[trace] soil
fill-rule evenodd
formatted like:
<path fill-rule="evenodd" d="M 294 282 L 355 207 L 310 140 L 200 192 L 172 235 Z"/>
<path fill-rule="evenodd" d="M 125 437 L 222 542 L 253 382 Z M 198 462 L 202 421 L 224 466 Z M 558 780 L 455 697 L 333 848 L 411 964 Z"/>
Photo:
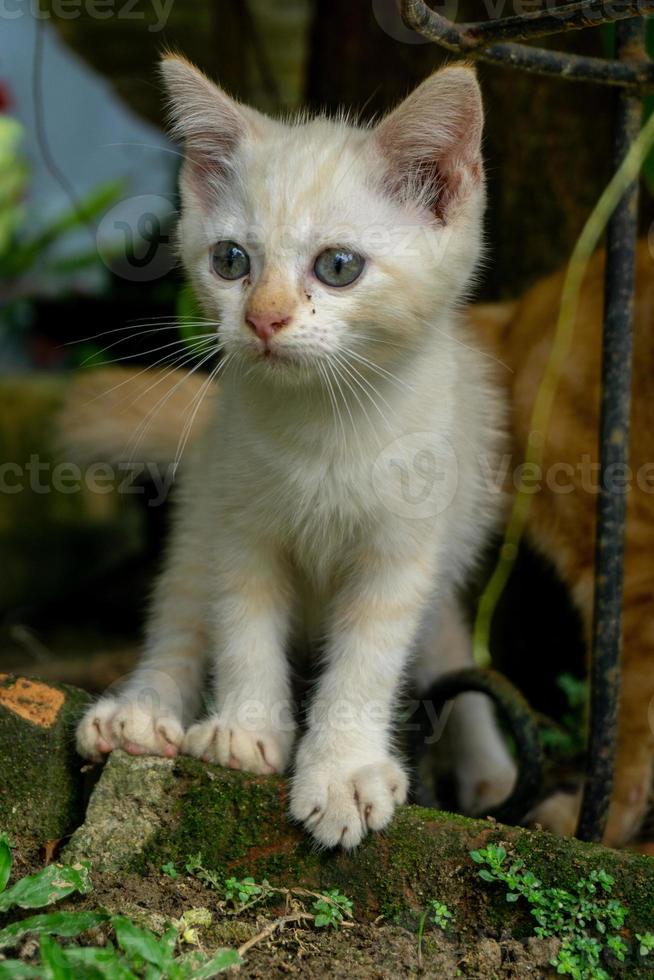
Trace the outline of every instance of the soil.
<path fill-rule="evenodd" d="M 356 923 L 336 930 L 289 926 L 257 944 L 246 953 L 238 975 L 244 978 L 302 977 L 341 980 L 393 980 L 416 977 L 444 980 L 462 977 L 471 980 L 546 978 L 556 976 L 549 963 L 557 948 L 549 941 L 530 939 L 519 941 L 509 937 L 459 936 L 453 928 L 451 936 L 432 928 L 424 931 L 421 968 L 418 957 L 417 926 L 415 931 L 382 921 L 371 924 Z M 226 913 L 217 892 L 190 875 L 172 878 L 153 869 L 145 876 L 92 873 L 94 889 L 88 896 L 73 898 L 58 905 L 58 909 L 104 909 L 129 916 L 135 922 L 160 934 L 170 920 L 177 919 L 187 910 L 201 908 L 209 909 L 213 917 L 212 925 L 198 930 L 200 947 L 208 953 L 222 947 L 238 948 L 287 911 L 283 904 L 258 907 L 237 915 Z M 29 852 L 19 846 L 14 853 L 15 876 L 31 873 L 43 866 L 43 853 Z M 36 956 L 39 943 L 30 938 L 11 954 L 29 962 Z M 82 937 L 90 944 L 103 945 L 109 937 L 109 930 L 101 926 Z M 14 912 L 0 917 L 0 927 L 20 917 Z"/>

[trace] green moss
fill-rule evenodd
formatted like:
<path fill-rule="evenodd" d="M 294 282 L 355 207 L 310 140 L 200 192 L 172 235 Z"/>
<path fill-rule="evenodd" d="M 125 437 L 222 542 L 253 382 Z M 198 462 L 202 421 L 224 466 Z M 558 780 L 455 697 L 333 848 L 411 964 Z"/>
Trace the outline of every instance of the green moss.
<path fill-rule="evenodd" d="M 75 723 L 90 700 L 87 694 L 70 686 L 37 682 L 38 687 L 31 687 L 28 680 L 1 674 L 0 687 L 4 693 L 5 704 L 0 698 L 0 757 L 2 761 L 2 776 L 0 780 L 0 828 L 38 844 L 63 837 L 75 827 L 82 817 L 82 788 L 81 763 L 75 753 L 73 734 Z M 34 720 L 21 716 L 29 709 L 34 709 Z M 44 699 L 39 709 L 39 698 Z"/>
<path fill-rule="evenodd" d="M 401 808 L 385 834 L 370 835 L 354 853 L 317 851 L 301 830 L 287 822 L 286 781 L 224 770 L 192 760 L 135 759 L 115 752 L 92 800 L 87 825 L 73 838 L 74 850 L 66 856 L 91 859 L 100 870 L 117 870 L 121 866 L 144 871 L 173 860 L 180 869 L 191 856 L 201 853 L 203 866 L 221 876 L 266 878 L 274 885 L 340 890 L 354 901 L 358 918 L 373 919 L 382 914 L 388 920 L 416 929 L 419 915 L 430 898 L 445 902 L 455 915 L 459 935 L 499 937 L 506 932 L 518 938 L 532 935 L 533 924 L 527 908 L 506 902 L 502 891 L 481 883 L 469 851 L 499 842 L 523 858 L 545 883 L 566 887 L 593 868 L 606 870 L 616 878 L 616 895 L 630 910 L 630 926 L 641 931 L 649 926 L 654 902 L 654 864 L 649 859 L 485 821 L 409 806 Z"/>

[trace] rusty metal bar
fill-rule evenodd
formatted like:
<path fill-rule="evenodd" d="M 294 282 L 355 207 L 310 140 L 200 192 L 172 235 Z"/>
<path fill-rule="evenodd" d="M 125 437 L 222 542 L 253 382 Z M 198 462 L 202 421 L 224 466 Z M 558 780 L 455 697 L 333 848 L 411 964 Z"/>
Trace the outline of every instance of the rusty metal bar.
<path fill-rule="evenodd" d="M 600 488 L 597 517 L 593 637 L 591 667 L 591 695 L 587 775 L 577 836 L 585 840 L 601 840 L 607 822 L 615 764 L 620 688 L 621 625 L 626 502 L 624 485 L 610 486 L 609 479 L 626 471 L 629 458 L 632 328 L 635 287 L 635 251 L 637 232 L 638 182 L 634 182 L 616 209 L 608 228 L 607 248 L 600 432 Z M 640 129 L 642 112 L 641 94 L 654 88 L 654 68 L 645 51 L 645 19 L 629 15 L 651 13 L 654 3 L 626 3 L 615 6 L 589 0 L 521 17 L 513 17 L 487 24 L 455 24 L 430 9 L 423 0 L 399 0 L 404 21 L 410 28 L 453 52 L 511 67 L 565 78 L 618 86 L 613 156 L 614 171 L 619 167 Z M 590 26 L 588 19 L 594 16 L 595 22 L 616 21 L 616 60 L 606 61 L 512 43 L 489 43 L 498 38 L 526 39 L 562 29 L 560 23 L 551 19 L 558 13 L 569 14 L 568 30 Z M 444 690 L 481 690 L 478 679 L 453 675 L 451 681 L 446 677 L 431 694 L 438 701 Z M 523 806 L 527 796 L 519 798 L 525 787 L 535 790 L 528 777 L 518 788 L 518 802 Z M 529 750 L 521 762 L 521 773 L 528 764 Z M 514 714 L 506 715 L 514 727 Z"/>
<path fill-rule="evenodd" d="M 595 0 L 567 4 L 549 11 L 538 12 L 481 23 L 456 24 L 429 8 L 424 0 L 400 0 L 400 8 L 405 24 L 426 38 L 459 55 L 539 74 L 554 75 L 567 80 L 591 82 L 621 87 L 642 93 L 654 91 L 654 66 L 649 61 L 633 62 L 582 56 L 515 43 L 516 38 L 523 39 L 625 19 L 654 12 L 654 0 L 635 0 L 619 3 L 599 2 Z M 496 41 L 511 36 L 513 41 Z M 563 15 L 567 9 L 568 20 Z"/>
<path fill-rule="evenodd" d="M 471 50 L 498 41 L 522 41 L 568 31 L 582 29 L 654 12 L 654 3 L 647 0 L 579 0 L 546 9 L 498 19 L 460 24 L 454 23 L 431 9 L 421 0 L 410 0 L 404 5 L 407 18 L 419 18 L 421 23 L 420 33 L 426 36 L 433 32 L 439 36 L 431 38 L 458 51 Z"/>
<path fill-rule="evenodd" d="M 509 680 L 493 669 L 467 668 L 443 675 L 424 696 L 418 718 L 419 737 L 431 734 L 433 712 L 439 715 L 445 704 L 460 694 L 472 691 L 485 694 L 491 698 L 502 716 L 515 743 L 518 766 L 518 776 L 515 788 L 509 798 L 491 812 L 483 814 L 505 823 L 517 823 L 523 820 L 533 805 L 542 786 L 543 768 L 543 753 L 537 721 L 526 699 Z M 426 750 L 419 738 L 414 741 L 415 769 L 421 754 Z M 428 717 L 424 710 L 425 702 L 430 703 L 432 711 Z"/>
<path fill-rule="evenodd" d="M 635 250 L 637 231 L 638 181 L 625 194 L 613 215 L 608 228 L 605 282 L 605 303 L 600 434 L 600 489 L 597 514 L 591 695 L 587 775 L 577 836 L 584 840 L 601 840 L 606 823 L 611 796 L 616 750 L 620 685 L 621 623 L 623 584 L 624 532 L 626 512 L 626 494 L 624 486 L 610 486 L 611 474 L 625 473 L 629 458 L 629 429 L 631 390 L 631 363 L 635 281 Z M 617 97 L 612 169 L 618 169 L 640 129 L 643 105 L 638 97 L 622 91 Z M 645 22 L 641 17 L 619 24 L 616 32 L 617 56 L 634 62 L 645 57 Z"/>

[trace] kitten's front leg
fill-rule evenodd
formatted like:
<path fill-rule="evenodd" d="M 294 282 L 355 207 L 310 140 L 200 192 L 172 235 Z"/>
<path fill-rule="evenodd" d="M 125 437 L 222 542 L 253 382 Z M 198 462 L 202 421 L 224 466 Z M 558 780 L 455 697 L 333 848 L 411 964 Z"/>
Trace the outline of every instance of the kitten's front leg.
<path fill-rule="evenodd" d="M 296 728 L 292 709 L 290 672 L 285 650 L 288 641 L 291 593 L 286 566 L 273 549 L 239 535 L 221 546 L 213 611 L 215 638 L 214 671 L 214 709 L 210 716 L 190 727 L 181 748 L 184 753 L 227 767 L 263 774 L 282 772 L 287 766 L 294 741 Z"/>
<path fill-rule="evenodd" d="M 310 712 L 308 730 L 299 747 L 291 790 L 290 810 L 321 845 L 354 848 L 369 830 L 380 830 L 389 823 L 397 805 L 405 801 L 409 782 L 401 764 L 392 751 L 392 713 L 424 605 L 433 585 L 433 557 L 422 552 L 402 556 L 384 548 L 361 557 L 349 584 L 336 599 L 327 651 L 327 663 Z"/>

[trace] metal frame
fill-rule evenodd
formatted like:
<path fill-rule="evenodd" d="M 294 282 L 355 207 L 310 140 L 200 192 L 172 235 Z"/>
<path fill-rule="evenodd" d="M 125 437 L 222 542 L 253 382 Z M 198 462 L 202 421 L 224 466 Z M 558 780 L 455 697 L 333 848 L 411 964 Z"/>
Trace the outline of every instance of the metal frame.
<path fill-rule="evenodd" d="M 586 779 L 577 836 L 586 841 L 602 840 L 613 785 L 619 710 L 624 538 L 626 495 L 607 486 L 606 475 L 609 466 L 623 473 L 629 458 L 632 332 L 634 303 L 638 189 L 637 181 L 627 191 L 614 212 L 607 231 L 600 438 L 600 489 L 597 512 L 593 636 L 590 672 L 591 687 Z M 645 55 L 645 14 L 654 13 L 654 0 L 615 3 L 604 0 L 581 0 L 541 11 L 484 23 L 455 24 L 429 8 L 423 0 L 399 0 L 405 25 L 456 54 L 536 73 L 554 75 L 564 79 L 618 86 L 612 167 L 616 171 L 640 129 L 643 93 L 654 91 L 654 66 Z M 442 705 L 444 691 L 451 696 L 464 690 L 483 690 L 495 698 L 513 728 L 519 750 L 520 778 L 516 792 L 502 809 L 504 815 L 526 814 L 539 777 L 540 753 L 534 743 L 533 724 L 526 720 L 524 699 L 514 691 L 516 710 L 507 709 L 506 681 L 499 699 L 496 676 L 473 670 L 445 679 L 430 692 L 430 698 Z M 616 60 L 604 60 L 538 48 L 515 42 L 616 21 Z"/>

